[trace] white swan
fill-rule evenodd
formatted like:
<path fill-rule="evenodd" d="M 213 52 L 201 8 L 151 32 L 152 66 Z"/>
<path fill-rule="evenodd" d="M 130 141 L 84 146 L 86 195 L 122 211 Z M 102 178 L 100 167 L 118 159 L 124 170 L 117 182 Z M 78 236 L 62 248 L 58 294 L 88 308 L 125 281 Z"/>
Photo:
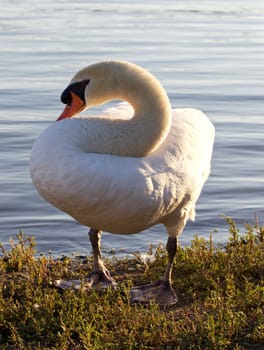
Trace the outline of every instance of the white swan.
<path fill-rule="evenodd" d="M 30 168 L 33 182 L 39 192 L 45 199 L 56 207 L 69 214 L 82 224 L 92 228 L 89 233 L 94 255 L 94 268 L 89 280 L 91 285 L 101 282 L 114 286 L 114 282 L 102 261 L 100 249 L 101 230 L 117 234 L 135 233 L 162 222 L 167 229 L 168 237 L 167 247 L 169 259 L 167 269 L 161 281 L 145 286 L 132 288 L 131 297 L 134 301 L 145 302 L 154 299 L 161 304 L 174 304 L 178 299 L 171 285 L 172 266 L 177 247 L 177 238 L 181 233 L 188 219 L 194 219 L 196 202 L 210 171 L 210 164 L 214 138 L 214 127 L 208 119 L 201 111 L 193 109 L 171 109 L 170 102 L 164 89 L 153 75 L 136 65 L 121 61 L 108 61 L 90 65 L 77 73 L 62 94 L 61 100 L 67 106 L 58 120 L 42 133 L 33 145 Z M 104 103 L 114 99 L 121 99 L 129 103 L 110 110 L 99 117 L 70 118 L 86 108 Z"/>

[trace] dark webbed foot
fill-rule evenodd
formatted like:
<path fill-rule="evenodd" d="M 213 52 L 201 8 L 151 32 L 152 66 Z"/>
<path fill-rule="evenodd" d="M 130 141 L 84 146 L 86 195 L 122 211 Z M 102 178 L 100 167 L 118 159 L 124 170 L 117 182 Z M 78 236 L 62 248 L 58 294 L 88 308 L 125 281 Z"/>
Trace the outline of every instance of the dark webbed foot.
<path fill-rule="evenodd" d="M 85 290 L 90 289 L 102 289 L 111 288 L 115 289 L 117 285 L 113 278 L 109 275 L 108 270 L 107 272 L 99 271 L 100 272 L 95 271 L 97 272 L 93 272 L 88 276 L 89 277 L 82 280 L 76 279 L 70 279 L 66 280 L 62 279 L 54 281 L 54 286 L 61 289 L 81 289 Z"/>
<path fill-rule="evenodd" d="M 163 279 L 154 283 L 136 287 L 132 288 L 130 293 L 131 301 L 135 303 L 148 304 L 152 301 L 156 302 L 162 306 L 169 306 L 177 303 L 178 299 L 177 295 L 172 286 L 171 280 L 173 260 L 175 256 L 177 249 L 177 237 L 169 237 L 167 243 L 168 259 L 168 263 Z"/>
<path fill-rule="evenodd" d="M 89 284 L 89 288 L 95 289 L 116 288 L 117 284 L 111 276 L 107 270 L 103 271 L 95 271 L 90 274 L 87 280 L 87 284 Z"/>
<path fill-rule="evenodd" d="M 55 281 L 54 285 L 58 288 L 65 289 L 72 288 L 76 289 L 80 289 L 80 288 L 84 290 L 89 289 L 99 289 L 112 288 L 116 288 L 117 284 L 111 276 L 109 272 L 104 265 L 102 260 L 100 247 L 101 235 L 101 231 L 92 229 L 89 232 L 89 236 L 92 244 L 94 259 L 93 269 L 90 275 L 86 278 L 82 280 L 75 279 L 63 280 L 63 279 Z"/>
<path fill-rule="evenodd" d="M 169 282 L 161 280 L 153 283 L 140 286 L 132 288 L 130 292 L 131 302 L 133 303 L 148 304 L 152 301 L 156 302 L 162 306 L 168 306 L 177 303 L 178 298 L 176 293 Z"/>

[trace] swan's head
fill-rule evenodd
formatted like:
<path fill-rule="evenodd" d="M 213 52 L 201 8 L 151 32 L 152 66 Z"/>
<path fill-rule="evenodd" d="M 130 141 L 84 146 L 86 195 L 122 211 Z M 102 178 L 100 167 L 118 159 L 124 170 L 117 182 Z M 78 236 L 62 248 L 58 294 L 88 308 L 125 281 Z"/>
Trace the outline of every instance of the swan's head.
<path fill-rule="evenodd" d="M 102 70 L 102 65 L 101 68 L 98 64 L 96 65 L 88 66 L 77 73 L 73 78 L 71 82 L 66 89 L 62 92 L 61 99 L 62 103 L 67 104 L 63 112 L 58 119 L 59 120 L 72 117 L 73 116 L 87 108 L 96 105 L 101 104 L 100 97 L 104 91 L 99 92 L 99 86 L 103 87 L 105 85 L 103 80 L 107 80 L 105 75 L 103 79 Z"/>
<path fill-rule="evenodd" d="M 103 61 L 89 66 L 79 71 L 73 78 L 70 84 L 63 92 L 61 96 L 61 100 L 66 106 L 58 120 L 71 117 L 84 110 L 84 109 L 102 104 L 114 99 L 122 99 L 127 101 L 132 104 L 134 108 L 136 107 L 135 102 L 144 95 L 146 99 L 146 94 L 150 87 L 152 91 L 156 90 L 159 95 L 163 89 L 160 84 L 154 76 L 143 68 L 131 63 L 123 61 Z M 141 88 L 141 96 L 138 91 L 139 85 Z M 166 96 L 164 91 L 164 96 Z"/>
<path fill-rule="evenodd" d="M 127 75 L 131 75 L 131 71 L 146 71 L 135 65 L 127 62 L 119 61 L 104 61 L 89 66 L 79 71 L 73 78 L 70 84 L 63 92 L 61 96 L 61 100 L 66 106 L 63 112 L 58 119 L 59 120 L 71 117 L 90 107 L 99 105 L 107 102 L 115 98 L 122 98 L 126 99 L 126 96 L 120 96 L 120 89 L 122 92 L 122 86 L 126 81 Z"/>

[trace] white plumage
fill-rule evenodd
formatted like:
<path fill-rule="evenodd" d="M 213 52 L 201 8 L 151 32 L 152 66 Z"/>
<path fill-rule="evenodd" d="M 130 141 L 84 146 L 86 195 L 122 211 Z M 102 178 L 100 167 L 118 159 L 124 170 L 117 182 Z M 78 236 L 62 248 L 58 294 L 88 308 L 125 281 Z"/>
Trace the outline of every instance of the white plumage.
<path fill-rule="evenodd" d="M 71 215 L 82 224 L 91 227 L 114 233 L 134 233 L 169 219 L 177 223 L 179 213 L 176 211 L 180 204 L 179 212 L 184 213 L 189 218 L 193 218 L 195 203 L 210 170 L 210 161 L 212 145 L 213 129 L 207 118 L 198 110 L 173 110 L 173 123 L 167 139 L 156 151 L 145 157 L 125 157 L 106 154 L 89 153 L 85 151 L 85 142 L 89 140 L 89 133 L 93 132 L 92 128 L 86 125 L 88 120 L 75 118 L 55 123 L 42 133 L 35 143 L 32 151 L 31 170 L 33 180 L 39 192 L 44 198 L 55 206 Z"/>
<path fill-rule="evenodd" d="M 86 68 L 76 75 L 71 84 L 88 79 L 89 83 L 85 88 L 85 107 L 116 98 L 125 99 L 131 103 L 123 103 L 104 112 L 103 116 L 65 119 L 54 123 L 39 136 L 32 149 L 30 169 L 33 181 L 40 194 L 50 203 L 69 214 L 82 224 L 91 227 L 95 230 L 102 230 L 114 233 L 133 233 L 142 231 L 158 223 L 164 223 L 170 238 L 176 238 L 181 233 L 188 219 L 194 219 L 196 202 L 210 171 L 210 163 L 214 138 L 214 127 L 208 119 L 201 111 L 193 109 L 175 109 L 170 112 L 170 106 L 163 88 L 151 74 L 135 65 L 124 62 L 104 62 Z M 151 145 L 140 153 L 141 141 Z M 157 129 L 165 128 L 160 135 L 156 135 Z M 133 154 L 133 138 L 135 147 L 137 153 Z M 115 129 L 119 129 L 119 124 L 123 127 L 115 134 Z M 130 140 L 130 129 L 134 134 Z M 111 83 L 114 91 L 111 97 Z M 160 138 L 156 144 L 152 140 Z"/>

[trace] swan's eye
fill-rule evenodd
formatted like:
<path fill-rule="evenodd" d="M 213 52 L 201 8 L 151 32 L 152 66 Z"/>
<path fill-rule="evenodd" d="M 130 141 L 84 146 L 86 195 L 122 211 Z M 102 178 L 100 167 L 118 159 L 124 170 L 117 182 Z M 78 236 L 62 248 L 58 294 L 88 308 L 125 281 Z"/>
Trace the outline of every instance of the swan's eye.
<path fill-rule="evenodd" d="M 61 99 L 62 103 L 69 105 L 71 105 L 72 101 L 72 93 L 78 96 L 81 100 L 85 102 L 85 87 L 89 84 L 90 80 L 88 78 L 87 80 L 83 80 L 83 81 L 70 84 L 63 92 L 61 96 Z"/>

